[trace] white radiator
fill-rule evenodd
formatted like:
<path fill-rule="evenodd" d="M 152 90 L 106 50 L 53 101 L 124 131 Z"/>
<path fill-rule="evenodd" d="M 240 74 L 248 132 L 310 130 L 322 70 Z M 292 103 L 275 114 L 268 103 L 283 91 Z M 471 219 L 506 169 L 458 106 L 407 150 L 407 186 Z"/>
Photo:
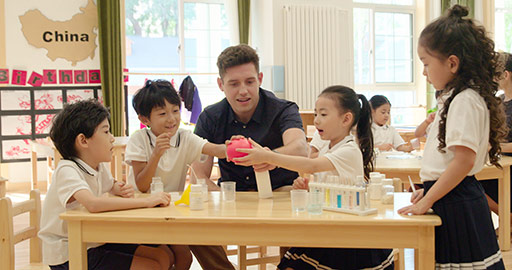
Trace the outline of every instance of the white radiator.
<path fill-rule="evenodd" d="M 322 90 L 329 86 L 338 84 L 353 87 L 353 51 L 352 22 L 348 11 L 334 7 L 290 6 L 284 6 L 284 54 L 285 98 L 296 102 L 301 110 L 313 109 L 317 97 Z"/>

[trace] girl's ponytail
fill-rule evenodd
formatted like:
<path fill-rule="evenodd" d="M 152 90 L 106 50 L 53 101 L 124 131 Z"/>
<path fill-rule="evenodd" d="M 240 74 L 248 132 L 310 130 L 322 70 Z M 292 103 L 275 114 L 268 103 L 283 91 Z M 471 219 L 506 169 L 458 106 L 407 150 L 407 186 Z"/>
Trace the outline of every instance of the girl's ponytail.
<path fill-rule="evenodd" d="M 363 163 L 365 176 L 368 180 L 369 174 L 373 169 L 374 147 L 373 139 L 373 135 L 371 129 L 372 120 L 371 113 L 371 107 L 368 101 L 364 95 L 358 94 L 357 96 L 361 103 L 361 108 L 359 118 L 357 122 L 357 136 L 360 148 L 362 152 L 363 158 Z"/>

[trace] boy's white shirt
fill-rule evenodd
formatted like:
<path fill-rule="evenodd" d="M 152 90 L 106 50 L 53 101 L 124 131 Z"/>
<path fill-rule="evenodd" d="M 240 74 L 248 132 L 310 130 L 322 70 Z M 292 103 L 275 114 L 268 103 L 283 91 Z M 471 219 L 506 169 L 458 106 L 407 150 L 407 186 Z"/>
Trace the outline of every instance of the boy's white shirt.
<path fill-rule="evenodd" d="M 59 218 L 59 215 L 67 210 L 74 209 L 81 205 L 76 200 L 72 203 L 66 204 L 75 193 L 80 190 L 88 190 L 93 194 L 98 197 L 111 190 L 113 186 L 114 180 L 106 164 L 101 162 L 97 171 L 92 168 L 80 159 L 74 159 L 79 163 L 92 175 L 90 175 L 81 170 L 74 161 L 68 160 L 61 160 L 58 165 L 53 175 L 51 184 L 48 191 L 43 204 L 41 220 L 41 228 L 38 234 L 42 240 L 43 246 L 43 263 L 49 265 L 58 265 L 64 263 L 69 260 L 68 253 L 68 241 L 67 222 Z M 101 243 L 88 243 L 86 248 L 97 247 Z"/>
<path fill-rule="evenodd" d="M 431 126 L 425 146 L 420 173 L 420 177 L 422 181 L 426 181 L 437 180 L 446 169 L 454 157 L 453 146 L 463 146 L 469 148 L 475 152 L 476 156 L 474 166 L 467 175 L 469 176 L 477 173 L 481 170 L 488 159 L 488 152 L 490 124 L 490 114 L 484 99 L 475 91 L 471 89 L 466 89 L 461 92 L 455 97 L 451 103 L 447 114 L 446 127 L 446 144 L 445 153 L 440 153 L 437 148 L 439 144 L 438 136 L 439 130 L 440 113 L 444 106 L 442 102 L 438 102 L 439 109 Z M 448 92 L 445 97 L 450 97 L 451 92 Z"/>
<path fill-rule="evenodd" d="M 395 129 L 395 128 L 386 124 L 387 125 L 380 126 L 375 123 L 372 123 L 372 131 L 374 138 L 374 145 L 378 145 L 387 144 L 387 143 L 392 144 L 394 149 L 396 149 L 401 145 L 406 144 L 406 143 L 400 135 Z"/>
<path fill-rule="evenodd" d="M 164 187 L 164 192 L 172 192 L 183 191 L 184 189 L 188 167 L 186 165 L 191 163 L 199 159 L 203 148 L 207 141 L 189 131 L 179 128 L 175 135 L 171 137 L 171 148 L 165 151 L 160 159 L 156 170 L 155 175 L 161 177 Z M 130 138 L 127 144 L 125 155 L 125 162 L 130 166 L 128 178 L 128 182 L 133 186 L 135 190 L 138 190 L 135 180 L 131 161 L 148 162 L 154 149 L 156 138 L 151 129 L 145 128 L 135 132 Z M 179 135 L 179 144 L 177 147 L 178 139 Z"/>
<path fill-rule="evenodd" d="M 319 151 L 319 157 L 325 156 L 335 167 L 335 171 L 329 171 L 316 174 L 316 177 L 323 177 L 327 175 L 332 175 L 341 176 L 355 180 L 357 176 L 364 175 L 364 170 L 362 153 L 357 144 L 353 135 L 348 135 L 341 141 L 329 149 L 329 144 L 324 140 L 321 141 L 321 148 Z"/>

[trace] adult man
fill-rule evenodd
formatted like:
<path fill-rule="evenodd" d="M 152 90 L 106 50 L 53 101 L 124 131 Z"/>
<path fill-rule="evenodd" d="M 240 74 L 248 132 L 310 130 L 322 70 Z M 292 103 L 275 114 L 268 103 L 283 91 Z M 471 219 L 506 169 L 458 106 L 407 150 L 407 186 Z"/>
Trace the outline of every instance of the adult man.
<path fill-rule="evenodd" d="M 217 80 L 219 88 L 224 92 L 226 98 L 221 101 L 206 108 L 200 115 L 195 129 L 195 133 L 213 143 L 223 143 L 234 135 L 241 135 L 251 138 L 261 145 L 278 152 L 285 154 L 307 156 L 307 146 L 298 107 L 295 103 L 277 98 L 272 92 L 260 88 L 264 76 L 259 70 L 259 58 L 255 50 L 244 44 L 226 48 L 219 56 L 217 64 L 220 76 Z M 298 177 L 297 173 L 267 164 L 258 164 L 251 167 L 239 166 L 220 158 L 219 163 L 221 174 L 220 182 L 227 180 L 236 182 L 236 191 L 256 191 L 257 189 L 254 171 L 269 171 L 273 190 L 283 190 L 291 187 L 294 179 Z M 192 250 L 205 269 L 233 269 L 225 264 L 218 265 L 221 258 L 212 258 L 213 253 L 221 256 L 221 252 L 211 252 L 217 247 L 193 246 Z M 219 190 L 218 186 L 209 179 L 213 163 L 213 157 L 209 157 L 206 161 L 193 163 L 193 167 L 197 177 L 207 179 L 209 190 Z M 216 264 L 207 266 L 206 260 Z M 206 247 L 213 250 L 201 250 Z M 210 258 L 205 258 L 208 252 Z"/>

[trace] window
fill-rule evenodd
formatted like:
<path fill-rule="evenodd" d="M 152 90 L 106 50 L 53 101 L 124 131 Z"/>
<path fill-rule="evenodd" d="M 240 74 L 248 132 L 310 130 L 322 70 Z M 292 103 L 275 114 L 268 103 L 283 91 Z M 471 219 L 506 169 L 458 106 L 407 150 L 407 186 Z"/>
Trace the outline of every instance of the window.
<path fill-rule="evenodd" d="M 130 134 L 140 128 L 136 113 L 131 106 L 131 100 L 134 94 L 144 83 L 146 79 L 164 79 L 172 81 L 177 91 L 183 79 L 189 74 L 197 87 L 203 108 L 224 98 L 223 94 L 218 88 L 216 83 L 217 73 L 216 60 L 221 51 L 230 45 L 228 26 L 225 8 L 222 0 L 125 0 L 126 44 L 126 65 L 130 73 L 128 85 L 128 121 Z M 187 123 L 190 115 L 186 109 L 182 109 L 182 120 Z M 164 75 L 170 73 L 178 73 L 181 75 Z"/>
<path fill-rule="evenodd" d="M 414 46 L 414 0 L 354 0 L 353 18 L 354 48 L 354 74 L 355 90 L 369 98 L 377 94 L 385 95 L 390 101 L 394 108 L 405 108 L 417 103 L 415 87 L 414 72 L 415 51 Z M 392 115 L 392 124 L 412 124 L 413 120 L 401 115 Z"/>
<path fill-rule="evenodd" d="M 495 43 L 496 49 L 501 50 L 508 52 L 512 52 L 512 2 L 508 0 L 495 0 L 495 7 L 496 10 L 495 15 Z"/>

